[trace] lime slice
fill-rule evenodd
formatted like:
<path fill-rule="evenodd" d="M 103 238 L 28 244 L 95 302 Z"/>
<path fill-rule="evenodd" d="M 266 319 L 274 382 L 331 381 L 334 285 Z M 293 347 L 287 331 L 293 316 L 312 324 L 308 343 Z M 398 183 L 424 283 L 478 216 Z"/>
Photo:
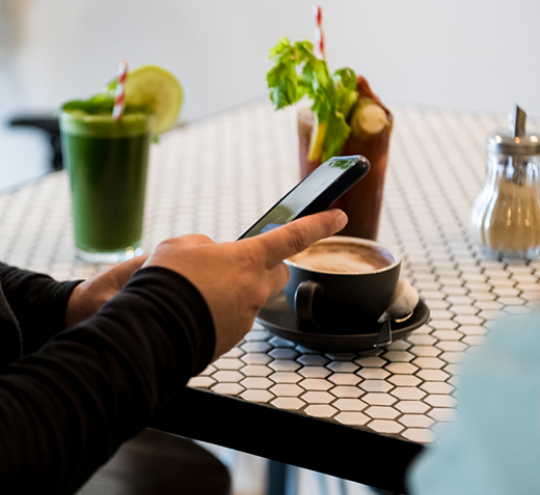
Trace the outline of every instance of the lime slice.
<path fill-rule="evenodd" d="M 166 70 L 160 67 L 152 65 L 147 65 L 138 68 L 128 73 L 125 89 L 127 105 L 141 106 L 145 106 L 153 109 L 155 113 L 155 127 L 153 132 L 155 136 L 162 134 L 173 126 L 177 121 L 183 101 L 183 89 L 176 77 Z"/>

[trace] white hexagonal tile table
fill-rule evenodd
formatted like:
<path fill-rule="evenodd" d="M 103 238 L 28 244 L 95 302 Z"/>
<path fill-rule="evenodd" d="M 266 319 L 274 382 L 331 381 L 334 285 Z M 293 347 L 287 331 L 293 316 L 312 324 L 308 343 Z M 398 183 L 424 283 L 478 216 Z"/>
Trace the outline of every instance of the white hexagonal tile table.
<path fill-rule="evenodd" d="M 321 453 L 316 437 L 326 428 L 338 426 L 336 440 L 345 429 L 344 444 L 353 432 L 362 432 L 362 440 L 379 447 L 391 440 L 394 445 L 417 448 L 433 439 L 433 426 L 451 420 L 457 403 L 455 395 L 461 356 L 481 344 L 494 321 L 503 315 L 528 312 L 540 304 L 539 260 L 518 261 L 485 259 L 468 234 L 469 211 L 484 182 L 484 150 L 486 133 L 505 124 L 505 116 L 473 112 L 394 104 L 395 124 L 385 188 L 380 240 L 403 257 L 403 271 L 432 311 L 431 321 L 388 347 L 363 354 L 314 352 L 272 335 L 258 323 L 237 347 L 190 381 L 189 396 L 212 409 L 214 420 L 226 414 L 228 402 L 216 408 L 210 398 L 225 398 L 240 406 L 237 436 L 248 430 L 256 443 L 267 430 L 278 438 L 281 417 L 298 426 L 290 448 L 274 449 L 276 458 L 284 451 L 300 449 L 295 459 L 310 459 L 310 450 Z M 163 239 L 189 233 L 203 233 L 218 241 L 233 241 L 299 179 L 295 110 L 274 111 L 268 102 L 260 100 L 172 130 L 152 150 L 143 246 L 147 252 Z M 0 260 L 25 268 L 49 273 L 58 279 L 87 278 L 102 268 L 75 262 L 67 175 L 61 171 L 0 195 Z M 206 423 L 215 441 L 228 442 L 223 431 Z M 359 473 L 357 481 L 379 483 L 375 474 Z M 354 465 L 349 471 L 338 470 L 331 474 L 351 478 Z M 164 423 L 173 429 L 174 419 L 171 412 Z M 325 471 L 325 466 L 313 460 L 311 468 Z M 311 435 L 301 436 L 304 423 L 311 428 Z M 335 444 L 327 457 L 340 456 Z M 229 429 L 233 430 L 234 415 L 229 415 Z M 250 450 L 250 443 L 235 446 Z M 192 432 L 205 436 L 204 428 Z M 263 440 L 270 446 L 273 438 Z"/>

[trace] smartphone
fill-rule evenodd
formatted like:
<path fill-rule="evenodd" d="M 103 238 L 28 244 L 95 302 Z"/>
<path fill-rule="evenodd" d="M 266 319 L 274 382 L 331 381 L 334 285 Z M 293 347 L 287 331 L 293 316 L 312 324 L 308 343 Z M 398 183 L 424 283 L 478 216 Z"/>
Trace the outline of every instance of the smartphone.
<path fill-rule="evenodd" d="M 334 157 L 321 165 L 299 183 L 283 197 L 264 215 L 238 239 L 241 239 L 255 236 L 299 218 L 325 210 L 348 190 L 368 173 L 370 166 L 369 162 L 365 157 L 358 155 Z"/>

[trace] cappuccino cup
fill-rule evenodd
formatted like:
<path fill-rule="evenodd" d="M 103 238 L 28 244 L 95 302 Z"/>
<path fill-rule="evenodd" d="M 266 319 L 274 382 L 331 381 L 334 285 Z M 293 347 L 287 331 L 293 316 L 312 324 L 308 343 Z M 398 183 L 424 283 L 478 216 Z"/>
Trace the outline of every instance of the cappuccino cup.
<path fill-rule="evenodd" d="M 378 242 L 354 237 L 334 236 L 317 242 L 302 252 L 284 261 L 290 268 L 290 277 L 284 291 L 287 302 L 296 315 L 300 331 L 341 334 L 374 332 L 377 320 L 390 304 L 396 289 L 401 267 L 401 259 Z"/>

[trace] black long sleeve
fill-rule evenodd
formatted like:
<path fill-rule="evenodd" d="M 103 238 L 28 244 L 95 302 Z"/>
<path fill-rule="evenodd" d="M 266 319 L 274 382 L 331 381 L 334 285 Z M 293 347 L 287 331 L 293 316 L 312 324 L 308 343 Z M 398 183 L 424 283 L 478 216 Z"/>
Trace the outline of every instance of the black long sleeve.
<path fill-rule="evenodd" d="M 13 322 L 13 316 L 17 324 L 22 347 L 17 350 L 25 354 L 31 353 L 38 349 L 56 333 L 65 328 L 65 318 L 67 302 L 74 288 L 80 281 L 59 282 L 47 275 L 20 269 L 0 262 L 0 319 L 2 323 L 9 319 Z M 9 325 L 5 324 L 0 331 L 0 347 L 7 333 Z M 0 351 L 0 364 L 12 361 L 11 356 L 3 360 Z M 1 314 L 2 309 L 6 312 L 12 311 L 11 318 Z M 2 305 L 2 294 L 7 302 L 9 309 Z M 12 324 L 8 331 L 14 332 Z"/>
<path fill-rule="evenodd" d="M 168 269 L 152 267 L 137 272 L 126 287 L 96 315 L 73 328 L 60 332 L 39 350 L 6 367 L 0 375 L 0 484 L 3 493 L 36 493 L 69 494 L 77 490 L 99 466 L 111 456 L 122 442 L 138 433 L 181 387 L 210 362 L 215 346 L 215 335 L 211 314 L 202 296 L 188 280 Z"/>

